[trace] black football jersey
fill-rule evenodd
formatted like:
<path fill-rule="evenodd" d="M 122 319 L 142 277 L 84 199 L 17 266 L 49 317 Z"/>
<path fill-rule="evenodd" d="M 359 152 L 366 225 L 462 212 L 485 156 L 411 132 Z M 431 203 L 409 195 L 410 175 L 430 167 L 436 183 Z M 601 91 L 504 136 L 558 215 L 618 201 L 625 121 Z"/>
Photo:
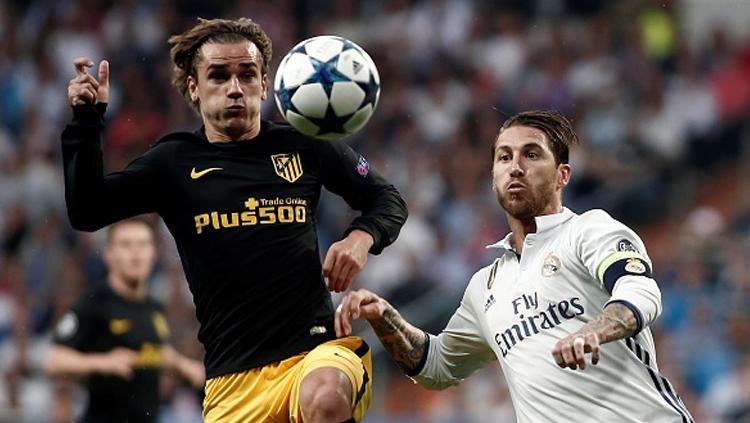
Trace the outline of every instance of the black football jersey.
<path fill-rule="evenodd" d="M 100 143 L 104 106 L 74 106 L 74 120 L 62 134 L 68 216 L 76 229 L 94 230 L 126 217 L 151 212 L 159 213 L 175 240 L 200 321 L 199 340 L 204 344 L 207 378 L 277 362 L 335 337 L 332 301 L 323 279 L 316 230 L 316 212 L 322 186 L 339 195 L 354 209 L 362 212 L 346 230 L 361 229 L 371 234 L 375 242 L 370 251 L 376 254 L 395 240 L 407 216 L 405 204 L 396 189 L 373 170 L 367 160 L 343 142 L 325 142 L 309 138 L 284 125 L 263 121 L 257 138 L 240 142 L 209 143 L 202 128 L 194 133 L 183 132 L 167 135 L 122 171 L 103 176 Z"/>
<path fill-rule="evenodd" d="M 54 331 L 54 342 L 64 345 L 85 353 L 104 353 L 120 346 L 138 352 L 137 360 L 132 379 L 128 380 L 112 375 L 90 375 L 85 382 L 89 397 L 89 401 L 83 421 L 87 423 L 142 423 L 158 421 L 159 395 L 159 377 L 162 366 L 162 347 L 169 335 L 169 329 L 161 306 L 153 300 L 133 301 L 123 298 L 105 285 L 83 295 L 59 322 Z"/>

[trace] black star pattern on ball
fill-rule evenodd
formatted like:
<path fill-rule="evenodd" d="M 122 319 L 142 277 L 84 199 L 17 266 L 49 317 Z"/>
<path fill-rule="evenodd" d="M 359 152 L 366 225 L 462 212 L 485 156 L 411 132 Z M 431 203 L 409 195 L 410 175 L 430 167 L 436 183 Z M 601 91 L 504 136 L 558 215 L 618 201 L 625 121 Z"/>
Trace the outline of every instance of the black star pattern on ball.
<path fill-rule="evenodd" d="M 375 107 L 375 103 L 379 89 L 379 84 L 375 80 L 374 76 L 371 74 L 368 83 L 357 82 L 357 85 L 364 91 L 366 95 L 361 104 L 360 108 L 365 105 L 372 104 L 373 108 Z"/>
<path fill-rule="evenodd" d="M 318 135 L 323 135 L 331 133 L 344 133 L 348 132 L 344 129 L 343 125 L 352 115 L 342 116 L 337 116 L 329 104 L 326 110 L 324 117 L 322 118 L 306 117 L 312 122 L 319 127 Z"/>
<path fill-rule="evenodd" d="M 284 113 L 288 110 L 292 109 L 293 111 L 298 112 L 291 101 L 291 99 L 294 94 L 299 87 L 295 87 L 291 89 L 287 89 L 282 78 L 279 89 L 276 92 L 283 109 L 282 113 Z"/>

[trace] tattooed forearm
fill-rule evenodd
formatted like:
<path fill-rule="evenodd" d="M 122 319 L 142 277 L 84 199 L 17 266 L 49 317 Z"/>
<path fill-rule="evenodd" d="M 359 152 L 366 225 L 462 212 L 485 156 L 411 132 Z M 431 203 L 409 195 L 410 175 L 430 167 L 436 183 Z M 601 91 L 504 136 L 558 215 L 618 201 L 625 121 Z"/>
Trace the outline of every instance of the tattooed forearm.
<path fill-rule="evenodd" d="M 619 303 L 613 303 L 605 307 L 604 311 L 591 321 L 585 325 L 581 332 L 594 332 L 599 335 L 599 339 L 602 344 L 625 338 L 634 334 L 637 328 L 637 319 L 631 310 L 627 307 Z"/>
<path fill-rule="evenodd" d="M 385 349 L 400 368 L 408 373 L 412 372 L 418 365 L 423 355 L 425 347 L 425 335 L 423 331 L 406 322 L 398 312 L 391 305 L 386 303 L 386 307 L 380 318 L 369 321 L 375 332 Z"/>

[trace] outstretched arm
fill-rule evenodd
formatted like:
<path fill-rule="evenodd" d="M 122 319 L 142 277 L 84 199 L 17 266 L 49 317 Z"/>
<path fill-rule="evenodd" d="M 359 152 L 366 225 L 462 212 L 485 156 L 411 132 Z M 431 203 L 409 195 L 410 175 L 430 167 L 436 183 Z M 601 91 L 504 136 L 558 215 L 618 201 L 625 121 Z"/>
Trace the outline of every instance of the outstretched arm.
<path fill-rule="evenodd" d="M 387 301 L 367 290 L 360 290 L 347 293 L 336 313 L 336 330 L 338 337 L 351 334 L 351 319 L 362 318 L 368 320 L 385 349 L 401 369 L 417 383 L 429 389 L 443 389 L 457 384 L 487 363 L 496 359 L 493 350 L 486 342 L 476 321 L 471 301 L 466 295 L 445 328 L 437 336 L 429 334 L 407 322 Z"/>
<path fill-rule="evenodd" d="M 384 299 L 369 291 L 362 289 L 347 294 L 343 299 L 336 313 L 336 332 L 339 337 L 351 334 L 351 319 L 363 318 L 369 322 L 385 349 L 395 362 L 405 373 L 413 375 L 420 365 L 426 353 L 427 336 L 424 331 L 415 327 L 402 318 L 396 309 Z"/>

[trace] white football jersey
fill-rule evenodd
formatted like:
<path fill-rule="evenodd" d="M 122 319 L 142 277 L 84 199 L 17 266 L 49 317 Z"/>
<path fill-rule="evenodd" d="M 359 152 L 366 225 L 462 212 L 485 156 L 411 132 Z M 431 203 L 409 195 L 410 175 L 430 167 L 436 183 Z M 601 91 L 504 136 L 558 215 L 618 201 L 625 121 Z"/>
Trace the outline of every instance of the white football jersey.
<path fill-rule="evenodd" d="M 651 264 L 642 241 L 634 232 L 599 209 L 578 215 L 566 208 L 561 214 L 536 217 L 537 233 L 527 234 L 520 258 L 511 247 L 510 236 L 487 248 L 498 248 L 499 258 L 473 275 L 459 307 L 442 333 L 437 336 L 430 335 L 429 348 L 422 367 L 413 379 L 424 386 L 439 389 L 456 384 L 493 359 L 499 360 L 508 383 L 518 422 L 531 423 L 561 421 L 590 422 L 693 422 L 692 417 L 669 381 L 659 373 L 653 339 L 649 328 L 645 327 L 635 336 L 602 345 L 599 364 L 591 366 L 589 354 L 585 370 L 562 369 L 556 364 L 551 353 L 556 343 L 599 315 L 611 297 L 612 284 L 623 275 L 650 277 Z M 639 319 L 644 321 L 638 310 L 632 308 Z"/>

